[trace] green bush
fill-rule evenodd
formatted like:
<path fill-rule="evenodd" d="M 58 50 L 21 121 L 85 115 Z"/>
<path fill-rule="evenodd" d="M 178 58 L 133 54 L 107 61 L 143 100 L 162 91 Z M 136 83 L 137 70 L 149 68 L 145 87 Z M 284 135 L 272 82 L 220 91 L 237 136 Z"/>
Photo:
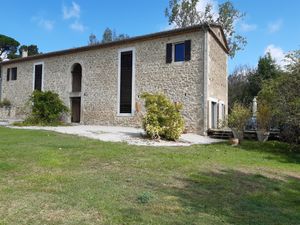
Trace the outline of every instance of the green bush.
<path fill-rule="evenodd" d="M 60 119 L 63 114 L 68 112 L 69 111 L 62 101 L 59 97 L 59 95 L 50 91 L 44 92 L 38 91 L 34 91 L 30 97 L 30 102 L 32 106 L 32 110 L 31 114 L 24 122 L 24 124 L 28 124 L 35 125 L 33 124 L 42 125 L 57 125 L 60 123 Z"/>
<path fill-rule="evenodd" d="M 11 103 L 8 99 L 4 98 L 6 99 L 2 99 L 4 100 L 0 102 L 0 108 L 5 107 L 10 107 L 11 105 Z"/>
<path fill-rule="evenodd" d="M 263 101 L 259 101 L 258 104 L 257 117 L 256 115 L 257 125 L 258 130 L 262 130 L 267 131 L 270 129 L 272 117 L 272 113 L 271 109 L 267 103 Z"/>
<path fill-rule="evenodd" d="M 243 140 L 244 136 L 243 132 L 247 121 L 250 117 L 251 115 L 251 111 L 246 107 L 239 103 L 234 103 L 231 112 L 228 117 L 228 125 L 232 130 L 235 138 L 238 138 L 239 140 Z"/>
<path fill-rule="evenodd" d="M 151 193 L 147 192 L 142 192 L 144 193 L 139 194 L 137 198 L 137 201 L 142 204 L 145 204 L 150 202 L 150 201 L 153 197 Z"/>
<path fill-rule="evenodd" d="M 239 103 L 234 103 L 231 112 L 228 117 L 228 126 L 231 128 L 233 128 L 243 131 L 247 121 L 250 117 L 251 115 L 251 111 L 246 107 Z"/>
<path fill-rule="evenodd" d="M 153 94 L 145 93 L 141 96 L 145 101 L 146 114 L 143 119 L 143 127 L 147 134 L 150 138 L 155 139 L 164 138 L 168 140 L 176 140 L 180 137 L 184 130 L 184 120 L 180 112 L 182 109 L 182 104 L 175 104 L 164 95 L 159 93 L 160 94 Z"/>

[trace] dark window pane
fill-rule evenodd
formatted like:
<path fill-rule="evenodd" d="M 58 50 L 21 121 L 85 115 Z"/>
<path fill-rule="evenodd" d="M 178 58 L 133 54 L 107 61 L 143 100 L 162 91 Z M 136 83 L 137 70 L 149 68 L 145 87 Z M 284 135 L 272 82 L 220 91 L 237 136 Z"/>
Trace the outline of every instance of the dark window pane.
<path fill-rule="evenodd" d="M 41 91 L 42 89 L 42 76 L 43 66 L 41 63 L 40 65 L 36 65 L 35 68 L 35 77 L 34 90 L 38 90 Z"/>
<path fill-rule="evenodd" d="M 11 80 L 10 79 L 10 68 L 8 68 L 7 71 L 7 81 Z"/>
<path fill-rule="evenodd" d="M 11 80 L 17 80 L 17 68 L 15 67 L 16 68 L 12 68 L 11 71 Z"/>
<path fill-rule="evenodd" d="M 177 62 L 184 61 L 185 59 L 185 44 L 183 43 L 179 43 L 181 44 L 175 44 L 175 62 Z"/>
<path fill-rule="evenodd" d="M 80 64 L 76 64 L 73 66 L 72 75 L 72 92 L 81 92 L 81 88 L 82 74 L 82 68 Z"/>
<path fill-rule="evenodd" d="M 121 55 L 121 63 L 120 92 L 120 113 L 132 113 L 132 68 L 132 51 L 128 51 L 130 52 L 122 52 Z"/>

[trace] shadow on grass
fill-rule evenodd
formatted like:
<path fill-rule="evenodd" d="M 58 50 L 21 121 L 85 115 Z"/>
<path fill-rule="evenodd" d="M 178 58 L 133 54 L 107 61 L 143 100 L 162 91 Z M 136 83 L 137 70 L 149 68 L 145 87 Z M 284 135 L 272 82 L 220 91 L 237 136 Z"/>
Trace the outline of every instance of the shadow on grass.
<path fill-rule="evenodd" d="M 285 224 L 294 225 L 299 224 L 300 218 L 300 180 L 288 177 L 284 180 L 279 180 L 256 174 L 249 174 L 233 170 L 224 170 L 226 171 L 193 174 L 187 179 L 177 179 L 185 185 L 165 190 L 167 194 L 176 196 L 179 202 L 184 209 L 188 209 L 188 213 L 195 216 L 206 214 L 217 219 L 215 224 L 220 224 L 257 225 L 264 225 Z M 205 221 L 199 221 L 199 224 L 205 224 Z"/>
<path fill-rule="evenodd" d="M 271 141 L 263 143 L 262 142 L 252 141 L 244 141 L 239 147 L 239 148 L 244 150 L 251 151 L 264 152 L 271 153 L 276 157 L 269 156 L 268 159 L 276 159 L 284 163 L 295 163 L 300 164 L 300 150 L 296 149 L 291 150 L 289 145 L 285 143 L 276 141 Z"/>

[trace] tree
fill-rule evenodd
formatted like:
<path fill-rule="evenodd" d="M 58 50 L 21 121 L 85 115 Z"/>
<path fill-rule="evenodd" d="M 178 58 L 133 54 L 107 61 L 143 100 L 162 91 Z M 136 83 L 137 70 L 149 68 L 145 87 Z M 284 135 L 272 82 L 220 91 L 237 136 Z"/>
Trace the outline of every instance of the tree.
<path fill-rule="evenodd" d="M 282 133 L 282 138 L 286 141 L 295 143 L 300 144 L 300 94 L 299 90 L 300 84 L 300 71 L 294 72 L 287 74 L 280 74 L 276 79 L 271 79 L 264 83 L 262 89 L 259 93 L 259 99 L 263 101 L 269 105 L 276 120 L 280 126 Z"/>
<path fill-rule="evenodd" d="M 259 59 L 258 64 L 257 70 L 255 74 L 252 75 L 254 76 L 249 77 L 249 84 L 250 92 L 252 96 L 257 96 L 258 92 L 262 89 L 263 82 L 267 80 L 273 79 L 279 76 L 282 72 L 281 70 L 272 57 L 270 53 L 267 53 L 267 54 Z"/>
<path fill-rule="evenodd" d="M 110 28 L 106 28 L 103 34 L 102 43 L 106 43 L 114 41 L 113 40 L 113 32 Z"/>
<path fill-rule="evenodd" d="M 28 56 L 32 56 L 40 54 L 38 49 L 37 45 L 33 45 L 25 46 L 27 45 L 22 45 L 19 49 L 19 53 L 20 57 L 22 56 L 22 52 L 25 50 L 26 51 L 28 51 Z"/>
<path fill-rule="evenodd" d="M 130 38 L 129 37 L 129 35 L 125 34 L 117 34 L 116 31 L 111 30 L 113 29 L 107 28 L 106 28 L 103 34 L 102 43 L 106 43 L 114 41 L 118 41 L 126 39 Z"/>
<path fill-rule="evenodd" d="M 286 55 L 285 60 L 289 63 L 286 66 L 286 70 L 290 72 L 299 73 L 300 71 L 300 48 L 299 50 L 295 50 Z"/>
<path fill-rule="evenodd" d="M 232 74 L 228 77 L 228 108 L 231 110 L 233 107 L 234 103 L 238 103 L 247 106 L 252 102 L 254 96 L 250 94 L 249 87 L 249 77 L 254 76 L 252 75 L 256 73 L 256 70 L 245 65 L 244 66 L 240 66 L 236 68 Z"/>
<path fill-rule="evenodd" d="M 97 38 L 95 34 L 90 34 L 89 39 L 89 43 L 87 44 L 91 45 L 95 45 L 99 43 L 99 40 L 98 42 Z"/>
<path fill-rule="evenodd" d="M 14 39 L 10 37 L 4 35 L 0 35 L 0 57 L 2 57 L 4 53 L 5 54 L 6 54 L 8 59 L 14 58 L 19 45 L 20 45 L 20 43 Z"/>
<path fill-rule="evenodd" d="M 212 11 L 212 4 L 207 4 L 203 12 L 197 10 L 197 5 L 200 0 L 169 0 L 169 8 L 166 8 L 165 12 L 165 16 L 168 17 L 168 21 L 170 25 L 174 24 L 176 27 L 181 28 L 198 24 L 208 23 L 216 23 L 222 26 L 227 40 L 230 52 L 230 56 L 233 58 L 238 50 L 242 50 L 247 43 L 245 37 L 242 36 L 236 33 L 236 30 L 234 24 L 245 15 L 236 9 L 235 9 L 233 5 L 229 0 L 219 5 L 219 10 L 218 15 L 214 15 Z"/>
<path fill-rule="evenodd" d="M 223 2 L 225 3 L 219 5 L 219 15 L 216 21 L 219 24 L 223 27 L 228 44 L 230 52 L 230 56 L 233 58 L 235 55 L 237 51 L 242 50 L 247 43 L 246 38 L 236 33 L 234 25 L 238 20 L 245 16 L 245 14 L 240 12 L 236 9 L 235 9 L 233 5 L 230 1 Z"/>
<path fill-rule="evenodd" d="M 117 35 L 114 33 L 113 40 L 116 41 L 124 40 L 129 38 L 129 35 L 125 34 L 121 34 Z"/>

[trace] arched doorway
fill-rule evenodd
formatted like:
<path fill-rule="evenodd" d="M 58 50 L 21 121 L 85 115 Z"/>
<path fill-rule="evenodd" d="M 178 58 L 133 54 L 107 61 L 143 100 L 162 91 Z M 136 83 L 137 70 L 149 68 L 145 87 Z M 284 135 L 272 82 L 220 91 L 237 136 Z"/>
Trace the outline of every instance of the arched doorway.
<path fill-rule="evenodd" d="M 71 100 L 71 122 L 74 123 L 80 123 L 81 119 L 81 96 L 82 76 L 82 68 L 80 64 L 79 63 L 75 63 L 72 67 L 71 71 L 72 77 L 72 96 L 70 100 Z"/>
<path fill-rule="evenodd" d="M 82 72 L 82 68 L 80 64 L 78 63 L 77 63 L 72 66 L 72 72 L 71 70 L 72 76 L 72 92 L 81 92 L 81 88 Z"/>

